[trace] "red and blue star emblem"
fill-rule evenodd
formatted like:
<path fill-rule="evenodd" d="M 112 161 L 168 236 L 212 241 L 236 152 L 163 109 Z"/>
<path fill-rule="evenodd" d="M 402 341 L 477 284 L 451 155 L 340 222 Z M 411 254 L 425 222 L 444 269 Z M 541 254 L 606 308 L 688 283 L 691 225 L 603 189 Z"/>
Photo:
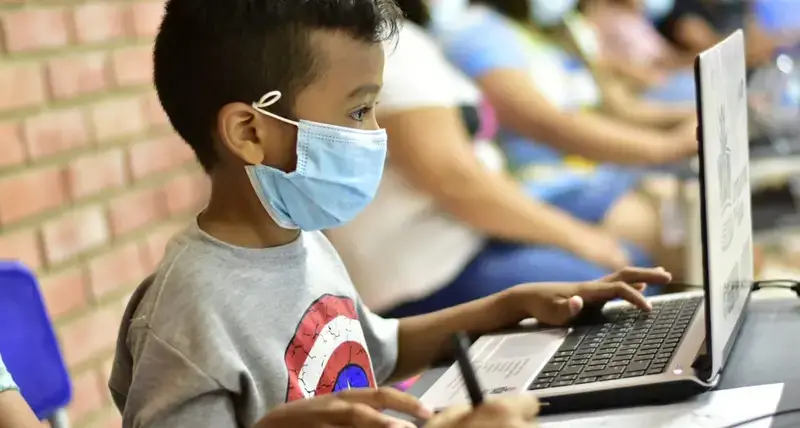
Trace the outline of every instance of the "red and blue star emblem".
<path fill-rule="evenodd" d="M 376 387 L 373 370 L 363 332 L 353 300 L 349 298 L 330 295 L 324 295 L 309 306 L 299 323 L 294 336 L 288 345 L 285 354 L 285 361 L 288 372 L 288 380 L 286 402 L 353 388 Z"/>

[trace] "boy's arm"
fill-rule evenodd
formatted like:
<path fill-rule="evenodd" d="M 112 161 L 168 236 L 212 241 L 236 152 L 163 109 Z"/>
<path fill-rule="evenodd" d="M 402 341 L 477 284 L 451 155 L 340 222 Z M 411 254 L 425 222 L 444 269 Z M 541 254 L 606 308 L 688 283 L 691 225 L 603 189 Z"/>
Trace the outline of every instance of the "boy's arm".
<path fill-rule="evenodd" d="M 397 365 L 392 376 L 392 380 L 404 380 L 419 373 L 434 363 L 451 356 L 450 337 L 458 331 L 465 331 L 473 335 L 479 335 L 514 325 L 526 317 L 511 302 L 511 295 L 507 292 L 502 292 L 492 296 L 429 314 L 405 318 L 399 320 L 399 344 Z"/>
<path fill-rule="evenodd" d="M 142 328 L 131 336 L 136 363 L 130 370 L 118 370 L 115 366 L 109 384 L 114 398 L 123 416 L 123 428 L 166 428 L 203 426 L 218 428 L 239 428 L 231 398 L 223 387 L 209 376 L 181 352 L 155 335 L 151 330 Z M 127 376 L 130 380 L 126 389 L 121 386 L 121 380 Z M 124 372 L 131 373 L 126 376 Z"/>

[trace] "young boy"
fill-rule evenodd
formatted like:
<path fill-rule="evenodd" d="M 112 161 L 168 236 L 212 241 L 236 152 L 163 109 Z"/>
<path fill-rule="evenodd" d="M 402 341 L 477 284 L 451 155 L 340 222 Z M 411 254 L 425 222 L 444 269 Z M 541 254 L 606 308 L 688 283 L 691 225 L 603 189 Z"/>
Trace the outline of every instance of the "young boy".
<path fill-rule="evenodd" d="M 353 218 L 374 196 L 385 162 L 386 138 L 372 114 L 382 82 L 384 58 L 383 42 L 392 38 L 402 17 L 392 0 L 170 0 L 154 48 L 154 76 L 159 98 L 175 130 L 188 142 L 212 180 L 210 203 L 193 224 L 173 238 L 152 281 L 145 281 L 131 300 L 120 330 L 117 353 L 109 385 L 126 427 L 249 427 L 279 404 L 330 393 L 346 394 L 360 411 L 380 415 L 374 408 L 392 408 L 423 417 L 427 416 L 416 401 L 400 393 L 348 394 L 349 389 L 373 388 L 392 379 L 404 379 L 447 355 L 448 338 L 459 329 L 478 334 L 512 324 L 532 315 L 549 324 L 565 323 L 580 310 L 585 300 L 601 302 L 621 296 L 647 309 L 639 283 L 669 281 L 666 271 L 629 269 L 597 282 L 577 284 L 525 284 L 491 297 L 433 314 L 400 320 L 381 319 L 362 305 L 336 252 L 319 230 L 339 225 Z M 327 412 L 300 412 L 295 426 L 356 426 L 325 420 Z"/>

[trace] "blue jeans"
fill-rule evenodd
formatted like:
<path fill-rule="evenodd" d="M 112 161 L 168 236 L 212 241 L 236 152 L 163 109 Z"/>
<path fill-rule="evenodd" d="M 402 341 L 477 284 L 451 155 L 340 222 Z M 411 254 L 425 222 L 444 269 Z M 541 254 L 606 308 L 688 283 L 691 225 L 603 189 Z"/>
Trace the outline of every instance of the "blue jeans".
<path fill-rule="evenodd" d="M 416 301 L 403 304 L 383 314 L 388 317 L 399 318 L 421 314 L 429 313 L 492 295 L 515 285 L 530 282 L 575 282 L 595 280 L 613 272 L 563 250 L 551 247 L 513 244 L 497 242 L 490 242 L 466 267 L 454 281 L 427 297 Z M 627 247 L 635 266 L 653 266 L 648 256 L 632 245 Z M 658 293 L 658 287 L 648 287 L 648 294 Z"/>
<path fill-rule="evenodd" d="M 490 241 L 453 281 L 425 298 L 400 305 L 383 315 L 397 318 L 428 313 L 492 295 L 515 285 L 530 282 L 574 282 L 594 280 L 613 273 L 608 269 L 581 258 L 567 251 L 552 247 Z M 600 223 L 617 200 L 637 186 L 639 181 L 639 174 L 616 168 L 603 168 L 595 177 L 578 188 L 547 201 L 588 223 Z M 650 267 L 654 263 L 645 252 L 633 245 L 625 244 L 633 266 Z M 535 183 L 527 183 L 529 193 L 535 194 Z M 658 293 L 658 287 L 650 287 L 648 293 Z"/>

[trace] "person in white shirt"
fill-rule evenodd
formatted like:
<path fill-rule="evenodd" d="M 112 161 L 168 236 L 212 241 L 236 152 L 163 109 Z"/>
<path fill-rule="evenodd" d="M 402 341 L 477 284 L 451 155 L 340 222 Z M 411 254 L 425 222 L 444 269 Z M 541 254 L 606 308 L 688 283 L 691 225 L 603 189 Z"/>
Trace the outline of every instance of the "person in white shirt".
<path fill-rule="evenodd" d="M 336 247 L 366 305 L 384 316 L 399 317 L 427 313 L 484 297 L 519 283 L 539 281 L 580 281 L 600 277 L 624 265 L 652 266 L 648 251 L 613 234 L 598 221 L 544 203 L 505 171 L 505 156 L 491 143 L 493 118 L 483 106 L 481 93 L 474 84 L 448 62 L 434 39 L 424 28 L 431 15 L 422 0 L 399 0 L 407 18 L 398 39 L 388 43 L 383 87 L 377 111 L 379 121 L 389 134 L 388 162 L 376 198 L 353 222 L 326 232 Z M 656 215 L 627 196 L 634 183 L 598 183 L 578 189 L 590 206 L 601 200 L 614 202 L 612 208 L 603 208 L 600 217 L 627 218 L 626 228 L 642 235 L 658 233 Z M 575 182 L 567 179 L 564 184 L 571 187 Z"/>

